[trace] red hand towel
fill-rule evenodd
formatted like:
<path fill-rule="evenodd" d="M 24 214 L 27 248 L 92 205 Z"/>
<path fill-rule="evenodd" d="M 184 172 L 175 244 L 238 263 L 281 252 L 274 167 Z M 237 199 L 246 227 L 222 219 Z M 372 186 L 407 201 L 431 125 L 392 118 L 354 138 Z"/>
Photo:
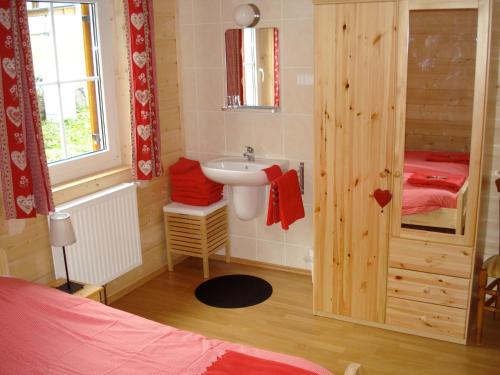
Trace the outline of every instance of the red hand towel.
<path fill-rule="evenodd" d="M 270 191 L 268 211 L 267 225 L 271 225 L 280 221 L 283 229 L 287 230 L 289 229 L 289 225 L 298 220 L 305 217 L 305 213 L 302 200 L 298 179 L 297 172 L 292 169 L 273 181 Z"/>
<path fill-rule="evenodd" d="M 461 175 L 439 174 L 432 175 L 417 173 L 413 173 L 408 180 L 411 185 L 425 187 L 432 187 L 446 189 L 451 191 L 456 192 L 461 188 L 465 181 L 467 177 Z"/>
<path fill-rule="evenodd" d="M 283 174 L 280 167 L 277 165 L 271 165 L 273 166 L 263 169 L 264 173 L 265 172 L 269 182 L 271 182 L 275 180 L 275 179 L 279 177 Z"/>
<path fill-rule="evenodd" d="M 275 375 L 314 375 L 317 373 L 279 362 L 260 358 L 241 353 L 228 350 L 210 366 L 206 370 L 202 375 L 220 375 L 227 374 L 250 375 L 272 374 Z"/>
<path fill-rule="evenodd" d="M 465 153 L 455 152 L 435 152 L 437 153 L 433 153 L 426 158 L 427 161 L 440 162 L 454 162 L 464 164 L 469 164 L 469 154 Z"/>

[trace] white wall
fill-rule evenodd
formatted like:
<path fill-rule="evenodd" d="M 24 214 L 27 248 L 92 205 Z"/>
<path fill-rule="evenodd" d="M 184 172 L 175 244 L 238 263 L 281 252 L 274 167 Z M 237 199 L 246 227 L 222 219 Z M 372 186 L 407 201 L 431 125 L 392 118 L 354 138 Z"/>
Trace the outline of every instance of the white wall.
<path fill-rule="evenodd" d="M 224 31 L 236 27 L 231 16 L 236 5 L 249 2 L 243 0 L 178 0 L 181 49 L 180 53 L 182 108 L 186 152 L 188 157 L 200 160 L 210 159 L 222 155 L 242 155 L 245 145 L 254 146 L 257 156 L 290 159 L 291 166 L 296 168 L 301 160 L 305 162 L 306 182 L 304 199 L 306 218 L 294 224 L 285 232 L 277 225 L 265 227 L 265 213 L 253 221 L 245 222 L 238 219 L 230 206 L 230 227 L 233 255 L 237 257 L 300 268 L 310 268 L 311 264 L 306 262 L 304 258 L 312 247 L 313 231 L 312 218 L 313 118 L 313 8 L 311 0 L 252 0 L 261 10 L 261 20 L 258 27 L 275 27 L 279 29 L 282 110 L 276 114 L 265 112 L 224 112 L 220 109 L 224 105 L 225 87 Z"/>

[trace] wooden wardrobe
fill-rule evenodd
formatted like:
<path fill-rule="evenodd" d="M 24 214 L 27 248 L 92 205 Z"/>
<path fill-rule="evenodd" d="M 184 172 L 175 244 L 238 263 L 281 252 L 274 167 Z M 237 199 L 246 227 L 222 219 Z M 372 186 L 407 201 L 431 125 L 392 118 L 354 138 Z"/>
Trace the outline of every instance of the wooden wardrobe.
<path fill-rule="evenodd" d="M 402 0 L 398 1 L 342 0 L 315 0 L 315 165 L 314 216 L 315 236 L 314 292 L 314 312 L 318 315 L 356 322 L 464 344 L 475 305 L 473 297 L 476 268 L 482 258 L 476 246 L 481 169 L 482 165 L 492 0 Z M 468 165 L 456 167 L 469 175 L 457 196 L 457 206 L 406 216 L 404 205 L 409 155 L 422 155 L 433 155 L 452 152 L 469 156 Z M 393 199 L 383 209 L 373 195 L 378 188 L 382 196 L 389 191 Z"/>

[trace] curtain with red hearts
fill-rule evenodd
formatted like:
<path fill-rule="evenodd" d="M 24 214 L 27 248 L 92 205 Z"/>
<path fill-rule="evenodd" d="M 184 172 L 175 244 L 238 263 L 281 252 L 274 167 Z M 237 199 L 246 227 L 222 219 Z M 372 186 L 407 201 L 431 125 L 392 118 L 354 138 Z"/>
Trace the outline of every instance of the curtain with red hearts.
<path fill-rule="evenodd" d="M 54 209 L 46 159 L 37 100 L 30 41 L 26 0 L 0 0 L 0 58 L 1 62 L 0 87 L 0 151 L 2 187 L 2 193 L 6 219 L 35 217 L 37 213 L 46 215 Z"/>
<path fill-rule="evenodd" d="M 160 131 L 157 102 L 153 29 L 153 9 L 152 0 L 123 0 L 129 44 L 129 60 L 131 103 L 133 167 L 137 180 L 149 180 L 162 174 Z"/>

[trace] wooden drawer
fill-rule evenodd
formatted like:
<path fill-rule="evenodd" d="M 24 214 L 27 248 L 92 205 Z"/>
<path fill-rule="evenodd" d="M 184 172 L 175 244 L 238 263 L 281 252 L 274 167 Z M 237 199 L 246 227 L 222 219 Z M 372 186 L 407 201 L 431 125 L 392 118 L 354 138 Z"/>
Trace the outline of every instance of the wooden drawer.
<path fill-rule="evenodd" d="M 389 253 L 389 267 L 412 270 L 466 278 L 470 278 L 472 265 L 472 248 L 466 247 L 434 243 L 396 238 L 392 238 L 390 242 Z"/>
<path fill-rule="evenodd" d="M 396 297 L 410 300 L 437 304 L 465 309 L 467 306 L 468 299 L 469 279 L 460 278 L 407 270 L 390 268 L 388 274 L 388 284 L 387 295 L 391 297 Z"/>
<path fill-rule="evenodd" d="M 450 336 L 458 338 L 464 338 L 465 332 L 466 310 L 462 309 L 419 302 L 406 300 L 392 297 L 388 297 L 387 301 L 386 324 L 429 333 L 439 335 Z"/>

